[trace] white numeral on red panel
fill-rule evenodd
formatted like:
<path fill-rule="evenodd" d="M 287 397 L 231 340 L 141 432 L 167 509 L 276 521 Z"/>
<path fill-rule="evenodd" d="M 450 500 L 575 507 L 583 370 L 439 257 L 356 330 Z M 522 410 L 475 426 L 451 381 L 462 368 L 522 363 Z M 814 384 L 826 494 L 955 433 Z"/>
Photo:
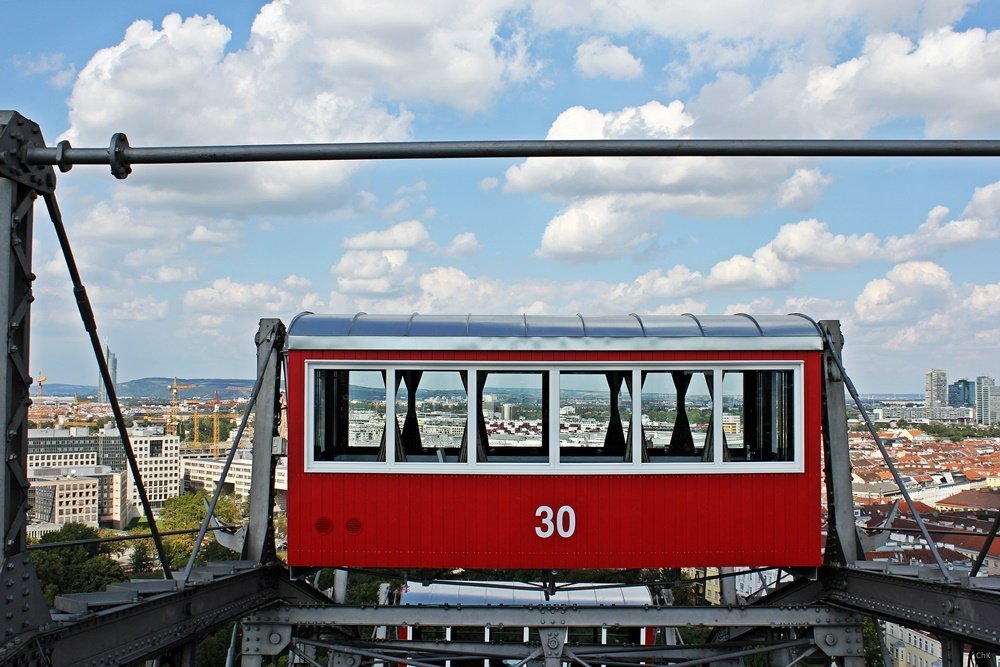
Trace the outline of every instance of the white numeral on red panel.
<path fill-rule="evenodd" d="M 541 518 L 541 525 L 535 527 L 536 534 L 541 538 L 548 538 L 556 533 L 563 538 L 569 538 L 574 534 L 576 526 L 575 512 L 571 506 L 562 506 L 556 511 L 545 504 L 536 509 L 535 516 Z"/>

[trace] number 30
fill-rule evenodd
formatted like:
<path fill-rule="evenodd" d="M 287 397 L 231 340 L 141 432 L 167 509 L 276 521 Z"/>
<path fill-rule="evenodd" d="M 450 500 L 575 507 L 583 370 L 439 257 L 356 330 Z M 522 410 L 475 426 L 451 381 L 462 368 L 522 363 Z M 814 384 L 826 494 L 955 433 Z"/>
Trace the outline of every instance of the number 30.
<path fill-rule="evenodd" d="M 576 521 L 575 512 L 571 506 L 562 506 L 555 512 L 548 505 L 543 505 L 536 509 L 535 516 L 541 518 L 541 525 L 535 527 L 536 534 L 541 538 L 550 538 L 556 531 L 561 538 L 570 538 L 575 533 Z"/>

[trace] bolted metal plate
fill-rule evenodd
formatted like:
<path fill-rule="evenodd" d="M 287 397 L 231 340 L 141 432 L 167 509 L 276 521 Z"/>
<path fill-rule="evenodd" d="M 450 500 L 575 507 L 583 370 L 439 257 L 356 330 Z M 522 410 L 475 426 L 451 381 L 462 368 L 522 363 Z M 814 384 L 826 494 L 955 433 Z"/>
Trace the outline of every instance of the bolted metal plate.
<path fill-rule="evenodd" d="M 24 159 L 24 150 L 29 147 L 46 147 L 38 125 L 14 111 L 0 111 L 0 176 L 8 178 L 34 190 L 41 192 L 52 192 L 56 184 L 55 172 L 51 166 L 29 165 Z"/>

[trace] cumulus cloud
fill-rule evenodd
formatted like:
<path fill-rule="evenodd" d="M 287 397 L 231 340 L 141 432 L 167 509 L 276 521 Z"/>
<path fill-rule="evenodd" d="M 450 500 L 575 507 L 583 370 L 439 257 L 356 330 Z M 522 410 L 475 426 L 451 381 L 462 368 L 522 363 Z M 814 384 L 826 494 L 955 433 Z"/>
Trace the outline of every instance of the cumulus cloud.
<path fill-rule="evenodd" d="M 887 256 L 898 260 L 931 257 L 937 252 L 946 248 L 968 245 L 1000 237 L 1000 183 L 996 183 L 977 189 L 960 219 L 948 220 L 949 210 L 942 206 L 935 207 L 914 233 L 906 235 L 890 237 L 885 242 Z"/>
<path fill-rule="evenodd" d="M 375 230 L 346 238 L 342 243 L 343 247 L 352 250 L 388 249 L 414 249 L 427 250 L 431 249 L 432 245 L 429 231 L 421 221 L 411 220 L 396 224 L 384 230 Z"/>
<path fill-rule="evenodd" d="M 266 312 L 271 313 L 287 311 L 292 303 L 291 294 L 269 283 L 264 282 L 246 283 L 233 280 L 227 277 L 214 280 L 210 286 L 188 291 L 183 298 L 184 307 L 196 312 L 221 313 L 228 313 L 251 310 L 257 313 Z"/>
<path fill-rule="evenodd" d="M 451 256 L 469 256 L 478 252 L 480 248 L 480 244 L 475 234 L 471 232 L 457 234 L 444 250 L 444 254 Z"/>
<path fill-rule="evenodd" d="M 119 303 L 111 309 L 110 315 L 114 320 L 127 321 L 147 321 L 163 319 L 167 315 L 168 309 L 168 302 L 149 297 L 135 297 Z"/>
<path fill-rule="evenodd" d="M 377 294 L 382 295 L 399 293 L 405 290 L 413 278 L 413 271 L 407 264 L 408 254 L 406 250 L 394 249 L 390 250 L 350 250 L 343 255 L 337 264 L 331 267 L 331 272 L 336 276 L 338 289 L 346 294 Z"/>
<path fill-rule="evenodd" d="M 596 28 L 606 33 L 623 35 L 639 31 L 687 43 L 700 39 L 720 44 L 736 45 L 749 40 L 757 42 L 762 49 L 805 42 L 827 44 L 839 39 L 847 32 L 861 28 L 870 32 L 890 30 L 921 31 L 952 23 L 965 14 L 969 0 L 888 0 L 877 4 L 828 0 L 806 4 L 785 0 L 769 3 L 767 12 L 760 11 L 760 5 L 753 2 L 732 2 L 725 0 L 708 0 L 692 4 L 665 4 L 656 0 L 636 0 L 629 3 L 627 12 L 618 5 L 597 0 L 546 0 L 534 3 L 532 10 L 535 21 L 547 29 Z"/>
<path fill-rule="evenodd" d="M 212 229 L 205 225 L 199 223 L 186 238 L 191 242 L 215 245 L 227 245 L 233 243 L 237 238 L 235 230 L 218 228 Z"/>
<path fill-rule="evenodd" d="M 719 262 L 712 267 L 706 280 L 710 287 L 726 289 L 770 289 L 789 285 L 795 281 L 798 275 L 796 270 L 778 257 L 771 247 L 765 246 L 755 251 L 751 256 L 739 255 Z"/>
<path fill-rule="evenodd" d="M 854 266 L 879 257 L 881 250 L 880 240 L 875 234 L 853 235 L 834 234 L 829 231 L 827 223 L 811 219 L 782 226 L 775 238 L 769 245 L 777 256 L 786 261 L 798 263 L 810 268 L 829 269 Z"/>
<path fill-rule="evenodd" d="M 817 169 L 797 169 L 790 177 L 779 186 L 777 197 L 777 204 L 782 207 L 802 211 L 807 210 L 813 206 L 819 198 L 826 187 L 833 180 Z"/>
<path fill-rule="evenodd" d="M 153 270 L 142 277 L 142 282 L 148 282 L 166 284 L 184 282 L 193 280 L 197 278 L 198 271 L 194 266 L 188 265 L 167 265 L 157 267 Z"/>
<path fill-rule="evenodd" d="M 854 310 L 860 322 L 871 324 L 897 323 L 922 319 L 926 312 L 938 307 L 953 296 L 954 286 L 949 272 L 938 264 L 927 261 L 911 261 L 896 265 L 884 277 L 869 282 L 855 301 Z"/>
<path fill-rule="evenodd" d="M 606 77 L 617 80 L 631 80 L 643 75 L 643 66 L 641 60 L 632 55 L 627 47 L 612 44 L 607 37 L 594 37 L 585 41 L 577 48 L 575 58 L 575 69 L 583 75 L 589 78 Z"/>
<path fill-rule="evenodd" d="M 255 21 L 248 47 L 227 52 L 231 31 L 212 17 L 167 15 L 158 30 L 149 20 L 132 23 L 120 43 L 97 52 L 79 73 L 70 98 L 70 128 L 64 136 L 76 145 L 105 145 L 111 133 L 127 128 L 133 144 L 153 145 L 398 140 L 408 137 L 410 116 L 373 101 L 372 95 L 343 93 L 316 62 L 296 56 L 295 40 L 308 37 L 289 30 L 280 9 L 282 5 L 265 8 Z M 329 203 L 357 165 L 348 163 L 286 164 L 279 171 L 268 165 L 233 165 L 225 167 L 160 167 L 135 171 L 120 197 L 172 207 L 212 207 L 229 210 L 251 210 L 269 202 Z M 177 113 L 163 114 L 162 109 L 184 109 Z"/>
<path fill-rule="evenodd" d="M 792 60 L 784 62 L 780 70 L 758 83 L 737 72 L 722 72 L 715 81 L 701 89 L 687 107 L 697 121 L 696 128 L 702 136 L 722 135 L 830 138 L 864 136 L 879 125 L 898 119 L 920 119 L 928 136 L 964 136 L 996 129 L 995 115 L 1000 104 L 988 91 L 1000 90 L 1000 33 L 973 29 L 959 33 L 947 28 L 926 33 L 917 41 L 893 32 L 868 37 L 860 55 L 832 64 Z"/>
<path fill-rule="evenodd" d="M 653 212 L 643 210 L 642 202 L 626 201 L 616 197 L 605 196 L 582 200 L 561 212 L 549 222 L 543 234 L 538 254 L 542 256 L 563 259 L 582 260 L 626 255 L 648 243 L 655 235 L 663 221 Z"/>

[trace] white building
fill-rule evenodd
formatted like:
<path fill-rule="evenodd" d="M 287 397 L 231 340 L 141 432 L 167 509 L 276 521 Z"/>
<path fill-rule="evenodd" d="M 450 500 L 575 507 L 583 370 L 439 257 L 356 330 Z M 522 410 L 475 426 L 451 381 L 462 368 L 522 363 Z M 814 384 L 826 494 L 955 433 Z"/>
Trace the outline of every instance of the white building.
<path fill-rule="evenodd" d="M 947 376 L 945 371 L 941 369 L 932 369 L 925 374 L 925 407 L 930 408 L 948 406 L 948 397 Z"/>
<path fill-rule="evenodd" d="M 150 505 L 155 509 L 161 507 L 166 500 L 180 494 L 180 437 L 176 435 L 165 435 L 161 426 L 151 428 L 130 428 L 128 432 L 130 440 Z M 124 470 L 128 476 L 128 484 L 130 491 L 130 501 L 135 508 L 141 508 L 138 491 L 132 471 L 125 461 L 124 448 L 117 430 L 112 424 L 98 433 L 100 452 L 104 455 L 100 458 L 115 470 Z"/>
<path fill-rule="evenodd" d="M 185 456 L 181 463 L 181 472 L 184 492 L 203 488 L 210 493 L 214 493 L 217 484 L 221 476 L 225 460 L 224 458 L 200 458 L 196 456 Z M 252 461 L 250 449 L 240 449 L 230 467 L 224 483 L 223 493 L 231 493 L 244 498 L 249 498 L 252 473 Z M 282 509 L 286 507 L 287 479 L 287 459 L 283 457 L 278 460 L 275 471 L 275 503 Z"/>
<path fill-rule="evenodd" d="M 1000 422 L 1000 387 L 996 386 L 993 377 L 981 376 L 976 379 L 976 422 L 981 425 L 990 425 Z"/>

